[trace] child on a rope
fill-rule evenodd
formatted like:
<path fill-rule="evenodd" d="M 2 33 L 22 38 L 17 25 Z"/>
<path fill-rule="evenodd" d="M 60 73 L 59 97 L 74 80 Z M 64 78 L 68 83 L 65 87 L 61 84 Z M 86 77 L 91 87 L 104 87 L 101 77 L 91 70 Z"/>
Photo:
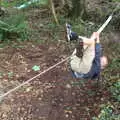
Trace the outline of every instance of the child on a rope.
<path fill-rule="evenodd" d="M 67 35 L 68 41 L 75 40 L 79 41 L 79 43 L 70 58 L 70 65 L 72 72 L 74 76 L 74 77 L 79 78 L 91 79 L 95 79 L 95 78 L 99 77 L 101 69 L 103 69 L 107 66 L 108 62 L 107 57 L 102 55 L 101 46 L 99 38 L 99 33 L 95 32 L 94 31 L 90 38 L 85 38 L 85 36 L 82 40 L 77 34 L 77 33 L 71 31 L 71 29 L 70 25 L 66 24 L 67 30 Z"/>

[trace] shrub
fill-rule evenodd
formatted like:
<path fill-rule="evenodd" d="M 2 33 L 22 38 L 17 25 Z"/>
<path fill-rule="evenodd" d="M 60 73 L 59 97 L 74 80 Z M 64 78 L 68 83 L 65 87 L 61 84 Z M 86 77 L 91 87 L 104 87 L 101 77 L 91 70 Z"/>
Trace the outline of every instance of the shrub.
<path fill-rule="evenodd" d="M 116 59 L 114 58 L 109 66 L 111 68 L 118 69 L 119 71 L 120 65 L 120 59 Z M 119 46 L 118 45 L 118 47 L 119 47 Z"/>
<path fill-rule="evenodd" d="M 3 18 L 4 19 L 0 20 L 0 39 L 1 41 L 5 41 L 6 39 L 10 39 L 10 40 L 14 38 L 21 38 L 19 39 L 24 40 L 28 39 L 28 30 L 27 23 L 25 21 L 25 17 L 22 15 L 11 15 L 11 16 Z"/>
<path fill-rule="evenodd" d="M 119 102 L 120 102 L 120 81 L 118 81 L 114 83 L 110 88 L 111 94 L 112 92 L 112 97 Z"/>
<path fill-rule="evenodd" d="M 98 117 L 93 117 L 92 120 L 120 120 L 120 115 L 118 114 L 114 114 L 114 109 L 112 105 L 104 105 L 101 110 L 100 115 L 99 113 Z"/>
<path fill-rule="evenodd" d="M 11 0 L 13 1 L 5 0 L 1 0 L 1 6 L 6 7 L 4 8 L 11 7 L 15 7 L 16 5 L 20 5 L 27 2 L 29 0 Z"/>

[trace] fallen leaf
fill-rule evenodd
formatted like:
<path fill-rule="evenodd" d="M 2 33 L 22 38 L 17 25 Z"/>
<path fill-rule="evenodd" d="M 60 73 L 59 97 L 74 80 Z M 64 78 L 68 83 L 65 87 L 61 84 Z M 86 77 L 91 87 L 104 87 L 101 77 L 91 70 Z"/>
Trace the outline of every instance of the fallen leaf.
<path fill-rule="evenodd" d="M 32 67 L 32 70 L 37 71 L 41 70 L 40 69 L 40 67 L 36 65 Z"/>

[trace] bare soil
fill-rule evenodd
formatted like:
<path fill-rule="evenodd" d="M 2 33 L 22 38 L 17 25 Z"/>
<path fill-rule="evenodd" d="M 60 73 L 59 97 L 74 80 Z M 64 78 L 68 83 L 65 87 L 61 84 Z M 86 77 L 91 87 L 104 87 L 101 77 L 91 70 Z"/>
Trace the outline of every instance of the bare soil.
<path fill-rule="evenodd" d="M 70 73 L 68 65 L 68 62 L 65 62 L 57 66 L 53 69 L 47 72 L 41 76 L 33 80 L 33 81 L 9 95 L 5 97 L 3 101 L 1 101 L 0 108 L 0 118 L 3 120 L 65 120 L 69 119 L 70 120 L 91 120 L 92 116 L 96 116 L 99 112 L 99 105 L 106 102 L 109 98 L 109 92 L 105 89 L 97 86 L 96 81 L 92 81 L 78 80 L 74 79 Z M 42 44 L 35 45 L 34 43 L 29 42 L 21 44 L 22 48 L 6 47 L 0 50 L 1 55 L 0 68 L 1 72 L 5 71 L 1 77 L 0 86 L 1 94 L 2 94 L 31 78 L 53 65 L 59 62 L 64 59 L 68 56 L 68 51 L 63 43 L 57 42 Z M 36 72 L 31 69 L 35 65 L 40 66 L 41 70 Z M 10 72 L 12 73 L 10 77 Z"/>

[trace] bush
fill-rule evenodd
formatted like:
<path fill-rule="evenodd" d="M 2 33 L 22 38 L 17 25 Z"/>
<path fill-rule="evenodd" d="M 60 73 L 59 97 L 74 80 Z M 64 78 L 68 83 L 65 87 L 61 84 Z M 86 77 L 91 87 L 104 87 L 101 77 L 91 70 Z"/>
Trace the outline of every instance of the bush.
<path fill-rule="evenodd" d="M 114 83 L 110 88 L 111 94 L 112 92 L 112 96 L 116 101 L 120 102 L 120 81 L 118 81 Z"/>
<path fill-rule="evenodd" d="M 11 16 L 3 18 L 4 19 L 0 20 L 0 39 L 1 41 L 5 41 L 7 39 L 12 40 L 10 39 L 21 38 L 19 39 L 24 40 L 28 39 L 28 29 L 27 25 L 25 21 L 25 17 L 22 15 L 11 15 Z"/>
<path fill-rule="evenodd" d="M 116 59 L 114 58 L 109 66 L 111 68 L 113 68 L 119 70 L 120 66 L 120 59 Z M 118 45 L 117 47 L 119 47 Z"/>
<path fill-rule="evenodd" d="M 35 0 L 12 0 L 13 1 L 6 0 L 2 0 L 1 2 L 1 6 L 6 8 L 11 7 L 12 8 L 13 7 L 17 7 L 23 4 L 26 4 L 26 6 L 29 6 L 29 5 L 28 1 L 29 3 L 31 1 L 32 3 L 30 6 L 38 6 L 41 5 L 41 6 L 48 5 L 48 0 L 37 0 L 39 1 Z M 25 8 L 26 8 L 26 7 L 25 6 Z"/>
<path fill-rule="evenodd" d="M 6 7 L 4 8 L 11 7 L 15 7 L 17 5 L 18 6 L 22 4 L 27 2 L 29 0 L 11 0 L 13 1 L 5 0 L 1 0 L 1 6 Z"/>
<path fill-rule="evenodd" d="M 120 115 L 118 114 L 114 114 L 114 109 L 112 105 L 104 105 L 102 108 L 102 109 L 99 115 L 97 116 L 99 117 L 93 117 L 92 120 L 120 120 Z"/>

